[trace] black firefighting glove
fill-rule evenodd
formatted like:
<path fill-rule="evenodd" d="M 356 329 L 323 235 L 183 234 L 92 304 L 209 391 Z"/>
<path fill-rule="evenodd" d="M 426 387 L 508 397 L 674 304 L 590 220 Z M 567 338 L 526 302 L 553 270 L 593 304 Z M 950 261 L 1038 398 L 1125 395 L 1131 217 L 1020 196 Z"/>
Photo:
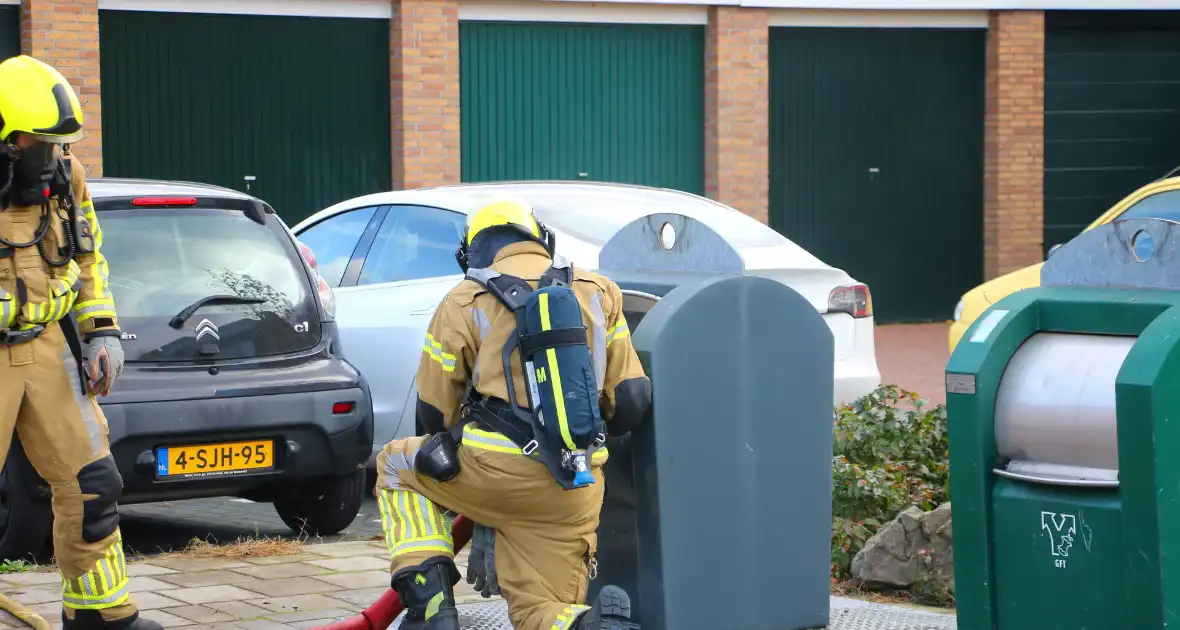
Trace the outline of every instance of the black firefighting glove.
<path fill-rule="evenodd" d="M 472 585 L 485 598 L 501 594 L 496 572 L 494 547 L 495 539 L 495 530 L 478 524 L 474 524 L 466 578 L 467 583 Z"/>

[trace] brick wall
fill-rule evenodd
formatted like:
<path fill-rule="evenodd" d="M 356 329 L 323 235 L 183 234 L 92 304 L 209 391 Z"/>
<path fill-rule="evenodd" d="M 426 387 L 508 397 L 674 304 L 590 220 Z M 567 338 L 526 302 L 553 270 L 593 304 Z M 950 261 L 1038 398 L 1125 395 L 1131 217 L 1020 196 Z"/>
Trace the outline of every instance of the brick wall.
<path fill-rule="evenodd" d="M 986 88 L 984 201 L 985 261 L 985 277 L 989 279 L 1043 260 L 1044 82 L 1044 14 L 1040 11 L 996 11 L 991 13 L 987 43 L 987 83 Z"/>
<path fill-rule="evenodd" d="M 734 207 L 764 223 L 768 223 L 769 205 L 769 153 L 768 144 L 769 80 L 769 38 L 767 10 L 710 6 L 706 40 L 705 151 L 706 195 Z"/>
<path fill-rule="evenodd" d="M 393 12 L 391 45 L 393 182 L 394 189 L 456 183 L 460 181 L 460 133 L 458 0 L 393 0 Z"/>
<path fill-rule="evenodd" d="M 23 0 L 21 26 L 22 52 L 54 66 L 71 83 L 83 105 L 86 136 L 72 147 L 85 166 L 90 177 L 97 177 L 102 175 L 102 136 L 98 17 L 98 0 Z"/>

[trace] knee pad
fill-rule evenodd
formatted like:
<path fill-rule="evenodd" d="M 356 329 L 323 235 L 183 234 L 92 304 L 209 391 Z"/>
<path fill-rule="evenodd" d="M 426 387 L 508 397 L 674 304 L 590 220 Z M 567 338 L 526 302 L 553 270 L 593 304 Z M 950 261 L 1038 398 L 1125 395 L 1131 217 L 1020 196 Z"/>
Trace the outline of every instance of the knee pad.
<path fill-rule="evenodd" d="M 417 473 L 442 482 L 451 481 L 459 472 L 460 468 L 458 458 L 458 445 L 450 433 L 444 431 L 433 435 L 422 443 L 414 459 L 414 468 Z"/>
<path fill-rule="evenodd" d="M 113 534 L 119 526 L 119 516 L 117 504 L 123 488 L 122 479 L 112 454 L 104 458 L 88 464 L 81 469 L 77 475 L 80 491 L 83 495 L 92 495 L 94 498 L 84 499 L 81 537 L 87 543 L 96 543 Z"/>

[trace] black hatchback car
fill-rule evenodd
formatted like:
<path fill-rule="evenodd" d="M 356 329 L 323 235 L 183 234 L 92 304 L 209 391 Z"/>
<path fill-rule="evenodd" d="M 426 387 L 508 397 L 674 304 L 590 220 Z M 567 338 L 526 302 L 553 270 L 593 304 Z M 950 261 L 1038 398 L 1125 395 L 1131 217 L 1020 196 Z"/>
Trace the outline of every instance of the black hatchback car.
<path fill-rule="evenodd" d="M 348 527 L 359 512 L 373 440 L 373 414 L 369 388 L 359 371 L 341 356 L 331 290 L 314 269 L 314 258 L 265 202 L 233 190 L 197 184 L 125 179 L 95 179 L 89 183 L 99 218 L 126 358 L 125 368 L 109 396 L 98 399 L 108 421 L 111 448 L 125 483 L 121 504 L 235 495 L 259 502 L 273 502 L 281 519 L 294 530 L 327 536 Z M 15 441 L 0 478 L 0 558 L 15 558 L 43 550 L 48 542 L 51 518 L 48 490 Z"/>

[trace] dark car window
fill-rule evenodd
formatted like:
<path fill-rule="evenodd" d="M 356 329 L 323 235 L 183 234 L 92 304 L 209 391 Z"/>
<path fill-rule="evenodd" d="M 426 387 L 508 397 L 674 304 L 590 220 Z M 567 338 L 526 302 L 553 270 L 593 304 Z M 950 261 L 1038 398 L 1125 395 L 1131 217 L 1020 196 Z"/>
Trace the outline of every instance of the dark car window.
<path fill-rule="evenodd" d="M 1123 212 L 1116 220 L 1147 218 L 1163 219 L 1180 222 L 1180 190 L 1171 190 L 1157 193 L 1144 198 L 1135 203 Z"/>
<path fill-rule="evenodd" d="M 359 285 L 437 277 L 463 273 L 454 257 L 463 233 L 466 217 L 460 213 L 424 206 L 393 206 L 389 210 L 367 256 L 359 278 Z"/>
<path fill-rule="evenodd" d="M 103 234 L 102 250 L 108 262 L 110 284 L 122 330 L 136 336 L 124 343 L 128 360 L 159 361 L 242 358 L 300 351 L 314 346 L 320 339 L 319 314 L 311 284 L 288 232 L 271 215 L 264 226 L 252 220 L 241 211 L 208 209 L 172 209 L 168 210 L 113 210 L 101 212 L 99 219 Z M 208 304 L 197 309 L 178 329 L 169 326 L 169 321 L 198 300 L 214 295 L 226 295 L 259 300 L 252 304 Z M 206 319 L 217 328 L 216 335 L 205 334 L 198 341 L 196 328 Z"/>
<path fill-rule="evenodd" d="M 331 287 L 338 287 L 357 244 L 377 208 L 371 206 L 342 213 L 319 222 L 301 232 L 297 238 L 311 249 L 316 259 L 318 271 Z"/>

